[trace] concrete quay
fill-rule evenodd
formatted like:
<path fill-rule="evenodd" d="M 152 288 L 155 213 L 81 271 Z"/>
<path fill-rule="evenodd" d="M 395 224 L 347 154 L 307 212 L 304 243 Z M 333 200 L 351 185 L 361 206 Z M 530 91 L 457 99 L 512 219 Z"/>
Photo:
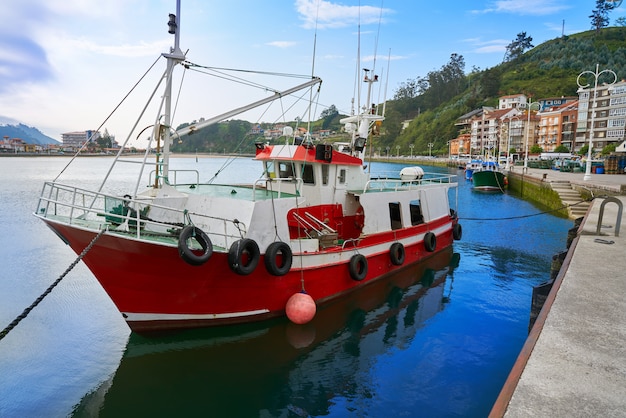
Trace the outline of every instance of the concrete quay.
<path fill-rule="evenodd" d="M 619 206 L 616 200 L 626 207 L 626 175 L 593 174 L 590 181 L 583 181 L 584 173 L 563 173 L 549 170 L 529 169 L 525 175 L 534 176 L 544 181 L 567 181 L 594 190 L 603 190 L 612 195 L 623 195 L 604 198 L 598 197 L 593 200 L 578 230 L 547 299 L 491 412 L 490 417 L 626 417 L 626 212 L 618 224 Z"/>

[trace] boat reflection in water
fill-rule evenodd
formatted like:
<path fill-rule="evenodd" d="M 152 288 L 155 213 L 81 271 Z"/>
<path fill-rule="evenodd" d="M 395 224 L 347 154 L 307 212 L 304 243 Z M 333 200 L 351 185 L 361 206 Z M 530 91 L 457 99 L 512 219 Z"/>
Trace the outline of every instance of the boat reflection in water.
<path fill-rule="evenodd" d="M 76 416 L 188 416 L 202 413 L 206 416 L 294 416 L 327 415 L 330 408 L 342 398 L 371 398 L 376 390 L 375 383 L 366 378 L 379 357 L 394 349 L 401 350 L 407 347 L 425 321 L 440 312 L 450 300 L 454 270 L 459 264 L 460 256 L 450 248 L 435 255 L 424 262 L 412 265 L 320 309 L 308 325 L 295 325 L 282 318 L 255 324 L 184 331 L 173 334 L 147 337 L 131 333 L 126 351 L 114 376 L 96 391 L 86 396 L 74 411 Z"/>

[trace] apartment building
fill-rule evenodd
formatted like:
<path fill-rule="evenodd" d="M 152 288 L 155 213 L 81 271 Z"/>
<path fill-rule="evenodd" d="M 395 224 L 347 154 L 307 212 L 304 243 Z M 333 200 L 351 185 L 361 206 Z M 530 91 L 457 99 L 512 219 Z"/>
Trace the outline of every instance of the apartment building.
<path fill-rule="evenodd" d="M 503 96 L 499 98 L 499 104 L 498 108 L 501 109 L 522 108 L 526 105 L 527 101 L 527 96 L 523 94 L 517 94 L 511 95 Z"/>
<path fill-rule="evenodd" d="M 80 131 L 64 133 L 62 135 L 62 142 L 64 149 L 78 149 L 82 147 L 88 140 L 96 141 L 100 136 L 100 132 L 92 130 L 88 130 L 86 131 Z"/>
<path fill-rule="evenodd" d="M 594 150 L 598 151 L 610 144 L 620 145 L 626 138 L 625 128 L 626 122 L 626 80 L 622 80 L 613 84 L 599 84 L 595 90 L 593 86 L 578 89 L 579 96 L 578 111 L 576 126 L 576 132 L 574 144 L 574 151 L 578 151 L 592 139 Z"/>
<path fill-rule="evenodd" d="M 571 150 L 575 139 L 576 125 L 576 120 L 578 113 L 578 101 L 568 101 L 566 102 L 545 108 L 539 114 L 540 117 L 537 144 L 546 152 L 551 152 L 560 145 L 564 145 Z"/>

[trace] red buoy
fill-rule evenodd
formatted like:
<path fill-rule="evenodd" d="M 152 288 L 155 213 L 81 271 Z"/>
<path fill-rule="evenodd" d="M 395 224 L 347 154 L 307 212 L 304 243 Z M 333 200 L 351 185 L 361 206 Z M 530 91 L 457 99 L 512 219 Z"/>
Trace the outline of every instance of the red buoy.
<path fill-rule="evenodd" d="M 286 313 L 288 318 L 295 324 L 306 324 L 313 318 L 316 312 L 316 306 L 312 297 L 305 293 L 296 293 L 290 297 L 286 305 Z"/>

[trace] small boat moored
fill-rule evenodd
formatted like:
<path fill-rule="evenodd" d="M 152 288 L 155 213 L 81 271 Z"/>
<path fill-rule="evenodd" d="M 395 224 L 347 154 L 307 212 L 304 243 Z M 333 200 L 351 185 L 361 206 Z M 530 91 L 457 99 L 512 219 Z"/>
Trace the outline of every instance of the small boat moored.
<path fill-rule="evenodd" d="M 500 168 L 499 164 L 495 161 L 487 160 L 481 164 L 480 168 L 474 169 L 472 177 L 473 188 L 480 191 L 499 192 L 504 192 L 508 184 L 508 181 L 505 174 Z"/>

